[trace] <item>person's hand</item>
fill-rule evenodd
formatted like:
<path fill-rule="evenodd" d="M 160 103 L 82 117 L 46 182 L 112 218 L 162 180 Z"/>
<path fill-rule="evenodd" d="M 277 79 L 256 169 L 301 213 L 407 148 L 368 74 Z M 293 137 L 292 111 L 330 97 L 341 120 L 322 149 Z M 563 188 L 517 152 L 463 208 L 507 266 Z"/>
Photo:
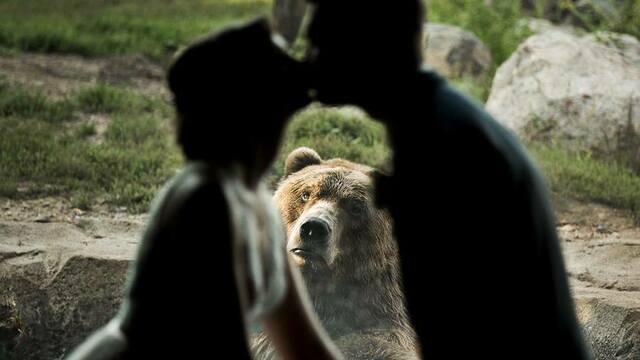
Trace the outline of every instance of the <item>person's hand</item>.
<path fill-rule="evenodd" d="M 313 16 L 308 29 L 309 47 L 308 60 L 312 67 L 314 76 L 313 86 L 317 92 L 318 100 L 330 104 L 353 104 L 361 107 L 372 115 L 384 117 L 390 110 L 401 105 L 404 96 L 410 93 L 412 85 L 421 65 L 421 55 L 420 44 L 424 13 L 421 0 L 308 0 L 315 4 Z"/>

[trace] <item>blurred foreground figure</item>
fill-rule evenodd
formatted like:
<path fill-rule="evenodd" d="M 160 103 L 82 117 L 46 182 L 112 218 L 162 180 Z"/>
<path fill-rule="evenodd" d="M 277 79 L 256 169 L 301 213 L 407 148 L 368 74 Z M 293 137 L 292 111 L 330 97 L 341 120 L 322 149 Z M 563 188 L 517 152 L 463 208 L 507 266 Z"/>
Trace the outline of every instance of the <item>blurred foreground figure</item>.
<path fill-rule="evenodd" d="M 424 359 L 589 359 L 576 318 L 547 193 L 540 177 L 521 144 L 477 105 L 454 90 L 435 73 L 420 70 L 419 40 L 422 27 L 422 9 L 418 0 L 317 0 L 308 35 L 311 45 L 309 55 L 319 100 L 329 104 L 353 104 L 361 107 L 387 126 L 394 153 L 394 176 L 379 178 L 377 192 L 379 205 L 388 207 L 394 219 L 410 316 L 420 338 Z"/>
<path fill-rule="evenodd" d="M 177 111 L 177 138 L 188 161 L 186 166 L 165 186 L 152 205 L 151 217 L 127 286 L 126 296 L 119 314 L 106 326 L 91 337 L 71 355 L 69 359 L 185 359 L 208 358 L 249 359 L 244 321 L 260 321 L 283 359 L 339 359 L 311 312 L 297 273 L 289 266 L 284 247 L 285 233 L 270 194 L 259 180 L 269 167 L 277 151 L 283 129 L 292 113 L 309 103 L 299 64 L 289 59 L 273 42 L 267 25 L 263 20 L 229 30 L 196 43 L 183 52 L 171 67 L 168 78 Z"/>

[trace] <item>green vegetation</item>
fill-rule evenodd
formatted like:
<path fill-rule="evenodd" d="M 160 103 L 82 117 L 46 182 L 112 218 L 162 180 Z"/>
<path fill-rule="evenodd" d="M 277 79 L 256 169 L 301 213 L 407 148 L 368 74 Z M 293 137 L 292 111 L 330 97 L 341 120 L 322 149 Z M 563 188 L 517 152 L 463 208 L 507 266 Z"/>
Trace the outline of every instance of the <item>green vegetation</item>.
<path fill-rule="evenodd" d="M 144 211 L 157 189 L 173 172 L 180 162 L 180 156 L 173 143 L 168 122 L 170 110 L 168 105 L 122 90 L 102 85 L 85 89 L 68 98 L 54 102 L 14 85 L 3 84 L 4 91 L 0 93 L 0 103 L 14 103 L 15 94 L 20 94 L 21 107 L 13 106 L 14 111 L 5 111 L 0 119 L 0 173 L 0 196 L 27 197 L 56 194 L 70 196 L 75 207 L 88 208 L 96 198 L 102 198 L 108 204 L 127 207 L 134 211 Z M 113 113 L 101 142 L 91 141 L 91 137 L 98 135 L 94 124 L 83 122 L 86 111 L 93 113 Z M 28 191 L 17 191 L 18 184 L 28 182 Z M 23 99 L 29 99 L 36 105 L 30 106 Z M 60 116 L 60 108 L 64 109 L 65 116 Z"/>
<path fill-rule="evenodd" d="M 53 53 L 71 53 L 89 56 L 121 54 L 128 53 L 143 53 L 157 59 L 162 59 L 194 38 L 232 23 L 240 19 L 267 14 L 270 6 L 270 0 L 194 0 L 190 1 L 152 0 L 120 1 L 98 0 L 89 2 L 77 0 L 61 0 L 57 1 L 37 0 L 28 1 L 20 0 L 2 0 L 0 4 L 0 47 L 29 51 Z"/>
<path fill-rule="evenodd" d="M 631 171 L 629 167 L 613 162 L 599 160 L 586 153 L 573 153 L 552 145 L 530 144 L 529 148 L 540 166 L 553 192 L 561 196 L 567 196 L 585 200 L 598 202 L 614 207 L 630 211 L 638 222 L 640 222 L 640 176 Z"/>
<path fill-rule="evenodd" d="M 356 109 L 347 108 L 343 109 L 336 109 L 313 106 L 301 112 L 294 118 L 288 128 L 283 146 L 273 168 L 271 177 L 276 179 L 282 176 L 284 160 L 289 153 L 297 147 L 306 146 L 314 149 L 325 159 L 340 157 L 352 161 L 376 167 L 384 166 L 390 153 L 386 140 L 386 132 L 383 125 L 370 119 L 362 112 Z"/>
<path fill-rule="evenodd" d="M 151 100 L 144 97 L 138 96 L 134 93 L 103 84 L 99 84 L 92 87 L 88 87 L 79 91 L 74 98 L 76 107 L 80 110 L 89 113 L 109 113 L 138 112 L 150 111 L 157 105 Z"/>
<path fill-rule="evenodd" d="M 131 211 L 145 211 L 155 192 L 181 165 L 181 157 L 173 141 L 170 124 L 171 106 L 162 100 L 146 97 L 127 90 L 102 84 L 88 86 L 62 99 L 52 100 L 39 92 L 9 83 L 0 76 L 0 197 L 25 198 L 53 194 L 68 197 L 74 207 L 87 209 L 99 203 L 126 207 Z M 78 0 L 0 0 L 0 56 L 12 56 L 22 51 L 78 54 L 88 56 L 105 56 L 139 52 L 163 63 L 176 49 L 196 37 L 240 20 L 269 13 L 271 0 L 123 0 L 119 1 L 97 0 L 90 3 Z M 290 124 L 281 153 L 274 165 L 270 178 L 275 181 L 282 173 L 283 161 L 289 152 L 300 145 L 315 148 L 325 158 L 340 157 L 374 166 L 383 166 L 389 155 L 384 128 L 357 111 L 329 109 L 313 106 L 295 117 Z M 631 211 L 640 219 L 640 179 L 626 167 L 617 163 L 600 161 L 586 154 L 569 153 L 555 146 L 532 143 L 529 147 L 555 193 L 603 203 Z M 428 0 L 429 21 L 455 24 L 473 32 L 491 49 L 497 65 L 507 59 L 529 32 L 522 24 L 523 13 L 518 1 L 494 0 L 489 8 L 483 0 Z M 591 29 L 619 31 L 640 35 L 640 2 L 634 1 L 621 17 L 588 22 Z M 464 78 L 451 80 L 462 91 L 482 101 L 488 96 L 491 77 L 478 81 Z M 96 114 L 105 121 L 99 125 L 89 118 Z M 303 40 L 296 44 L 297 55 L 304 50 Z"/>
<path fill-rule="evenodd" d="M 70 117 L 72 110 L 71 104 L 65 101 L 50 101 L 43 95 L 39 93 L 30 93 L 21 88 L 10 88 L 8 83 L 0 78 L 0 117 L 11 117 L 15 116 L 22 117 L 34 117 L 49 122 L 58 122 Z"/>
<path fill-rule="evenodd" d="M 555 9 L 558 18 L 562 12 L 574 19 L 589 31 L 609 31 L 625 33 L 640 37 L 640 1 L 627 0 L 618 2 L 621 7 L 617 16 L 601 11 L 597 11 L 598 6 L 591 6 L 595 11 L 587 11 L 583 9 L 577 9 L 573 1 L 542 0 L 536 1 L 537 9 L 531 10 L 532 14 L 526 14 L 520 5 L 521 1 L 505 0 L 491 0 L 492 6 L 487 6 L 485 0 L 427 0 L 429 21 L 452 24 L 470 31 L 483 41 L 491 51 L 495 66 L 486 79 L 475 80 L 469 79 L 453 79 L 452 82 L 463 92 L 484 102 L 488 97 L 494 72 L 531 33 L 523 19 L 527 16 L 543 17 L 547 3 L 556 2 L 560 5 Z M 587 4 L 594 2 L 586 0 Z"/>
<path fill-rule="evenodd" d="M 617 1 L 612 3 L 591 0 L 586 2 L 587 6 L 590 10 L 581 9 L 571 2 L 565 0 L 561 4 L 560 9 L 571 14 L 581 26 L 585 27 L 589 32 L 602 31 L 610 31 L 630 34 L 640 38 L 640 2 L 633 0 Z"/>

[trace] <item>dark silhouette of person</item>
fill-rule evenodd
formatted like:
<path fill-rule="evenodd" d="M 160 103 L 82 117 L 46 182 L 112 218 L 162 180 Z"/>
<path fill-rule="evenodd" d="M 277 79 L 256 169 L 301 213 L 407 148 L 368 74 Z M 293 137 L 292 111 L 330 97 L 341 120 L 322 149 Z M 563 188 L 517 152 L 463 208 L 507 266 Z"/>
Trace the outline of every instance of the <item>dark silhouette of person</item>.
<path fill-rule="evenodd" d="M 204 38 L 192 45 L 179 55 L 169 70 L 168 81 L 174 99 L 177 116 L 177 138 L 187 160 L 186 166 L 167 184 L 154 201 L 148 226 L 127 283 L 125 299 L 117 316 L 75 350 L 68 359 L 187 359 L 206 358 L 249 359 L 245 321 L 260 321 L 283 359 L 335 359 L 340 357 L 315 319 L 299 276 L 288 263 L 284 246 L 285 234 L 270 195 L 259 181 L 276 155 L 284 126 L 291 115 L 309 102 L 302 66 L 287 57 L 274 42 L 268 25 L 263 19 Z"/>
<path fill-rule="evenodd" d="M 393 174 L 377 180 L 377 202 L 388 207 L 394 219 L 410 316 L 419 337 L 424 359 L 589 359 L 576 318 L 547 192 L 538 172 L 521 144 L 478 105 L 453 89 L 437 74 L 421 69 L 421 30 L 423 26 L 423 10 L 419 0 L 317 0 L 308 31 L 310 45 L 308 59 L 314 76 L 313 85 L 321 102 L 334 105 L 351 104 L 359 106 L 386 125 L 393 150 Z"/>

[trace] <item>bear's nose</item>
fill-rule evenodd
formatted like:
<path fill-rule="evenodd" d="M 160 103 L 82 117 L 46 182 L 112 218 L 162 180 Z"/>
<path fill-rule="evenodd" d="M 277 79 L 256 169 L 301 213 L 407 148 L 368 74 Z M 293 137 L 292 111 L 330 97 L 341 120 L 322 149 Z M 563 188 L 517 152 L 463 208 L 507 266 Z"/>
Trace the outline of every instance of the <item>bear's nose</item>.
<path fill-rule="evenodd" d="M 330 230 L 328 224 L 324 221 L 316 219 L 312 219 L 301 225 L 300 232 L 301 239 L 305 242 L 309 242 L 316 245 L 320 245 L 324 243 L 328 242 Z"/>

